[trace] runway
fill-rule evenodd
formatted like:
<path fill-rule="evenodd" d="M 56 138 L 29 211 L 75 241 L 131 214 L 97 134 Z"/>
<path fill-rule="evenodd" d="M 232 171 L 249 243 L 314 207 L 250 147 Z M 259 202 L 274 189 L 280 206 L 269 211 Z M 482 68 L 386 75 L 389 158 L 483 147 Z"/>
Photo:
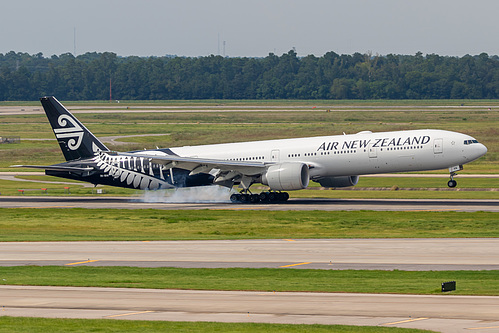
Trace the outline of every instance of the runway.
<path fill-rule="evenodd" d="M 65 197 L 45 196 L 26 196 L 0 197 L 0 208 L 86 208 L 137 209 L 190 210 L 210 209 L 219 210 L 223 209 L 232 210 L 261 210 L 278 211 L 295 210 L 350 211 L 366 210 L 381 211 L 447 211 L 470 212 L 480 211 L 499 212 L 499 200 L 475 200 L 423 199 L 303 199 L 291 198 L 288 202 L 276 204 L 236 204 L 228 202 L 201 202 L 197 203 L 179 202 L 144 202 L 144 197 L 81 197 L 69 196 Z"/>
<path fill-rule="evenodd" d="M 128 105 L 126 103 L 106 106 L 76 105 L 66 106 L 73 114 L 96 113 L 192 113 L 212 113 L 235 112 L 291 112 L 323 112 L 327 110 L 331 112 L 398 112 L 402 110 L 406 112 L 437 111 L 467 112 L 479 110 L 485 110 L 496 107 L 494 105 L 486 106 L 473 105 L 461 106 L 447 105 L 443 106 L 435 105 L 428 105 L 408 106 L 404 105 L 394 106 L 343 105 L 323 105 L 318 107 L 311 105 L 302 105 L 298 106 L 284 105 L 265 105 L 265 107 L 253 105 L 204 105 L 200 106 L 188 105 L 158 105 L 154 106 L 138 105 Z M 43 110 L 41 106 L 0 106 L 0 115 L 23 115 L 44 114 Z"/>
<path fill-rule="evenodd" d="M 118 288 L 39 287 L 35 286 L 0 286 L 3 308 L 0 315 L 68 318 L 191 321 L 250 322 L 360 325 L 429 329 L 444 332 L 468 332 L 473 329 L 482 332 L 497 332 L 499 325 L 499 297 L 482 296 L 398 295 L 376 294 L 271 292 L 219 291 L 165 290 Z"/>
<path fill-rule="evenodd" d="M 176 241 L 69 242 L 0 242 L 0 266 L 40 265 L 68 265 L 158 267 L 210 268 L 242 267 L 257 268 L 322 269 L 339 269 L 417 270 L 499 270 L 499 239 L 494 238 L 434 239 L 299 239 Z"/>

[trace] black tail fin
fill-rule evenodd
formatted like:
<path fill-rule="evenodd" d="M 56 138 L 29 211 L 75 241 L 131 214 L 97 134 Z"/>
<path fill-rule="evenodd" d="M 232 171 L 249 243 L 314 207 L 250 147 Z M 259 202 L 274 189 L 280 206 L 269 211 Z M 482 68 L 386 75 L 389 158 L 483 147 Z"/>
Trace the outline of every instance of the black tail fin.
<path fill-rule="evenodd" d="M 67 161 L 70 161 L 94 157 L 98 151 L 109 151 L 109 149 L 100 141 L 63 106 L 54 96 L 49 97 L 42 97 L 40 100 L 49 121 L 52 127 L 61 149 Z"/>

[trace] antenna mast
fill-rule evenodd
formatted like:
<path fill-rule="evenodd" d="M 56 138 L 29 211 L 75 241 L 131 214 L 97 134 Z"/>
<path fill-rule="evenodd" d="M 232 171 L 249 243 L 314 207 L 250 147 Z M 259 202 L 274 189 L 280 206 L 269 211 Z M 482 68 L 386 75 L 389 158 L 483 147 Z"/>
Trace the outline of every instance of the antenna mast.
<path fill-rule="evenodd" d="M 74 27 L 74 50 L 73 54 L 75 58 L 76 56 L 76 27 Z"/>

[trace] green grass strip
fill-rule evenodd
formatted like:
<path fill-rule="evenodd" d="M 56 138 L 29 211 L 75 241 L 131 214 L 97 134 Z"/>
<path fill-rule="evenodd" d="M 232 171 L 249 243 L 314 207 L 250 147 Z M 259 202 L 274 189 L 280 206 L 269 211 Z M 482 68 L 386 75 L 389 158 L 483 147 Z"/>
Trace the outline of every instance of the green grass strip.
<path fill-rule="evenodd" d="M 457 281 L 457 290 L 451 294 L 468 295 L 499 295 L 499 271 L 416 271 L 348 270 L 273 269 L 227 268 L 202 269 L 198 268 L 170 268 L 104 267 L 82 266 L 76 267 L 54 266 L 17 266 L 13 267 L 0 267 L 0 284 L 9 285 L 73 286 L 86 287 L 106 287 L 168 289 L 272 291 L 329 292 L 380 293 L 415 294 L 441 294 L 441 282 Z"/>
<path fill-rule="evenodd" d="M 117 240 L 173 240 L 264 239 L 295 238 L 432 238 L 455 237 L 499 237 L 499 213 L 489 212 L 411 212 L 333 211 L 281 211 L 235 210 L 166 210 L 80 209 L 56 209 L 2 208 L 0 211 L 0 241 L 86 241 Z"/>
<path fill-rule="evenodd" d="M 32 332 L 71 332 L 75 333 L 82 332 L 127 332 L 131 333 L 156 332 L 272 332 L 309 332 L 313 333 L 320 332 L 357 333 L 407 333 L 430 332 L 425 330 L 385 327 L 348 326 L 338 325 L 301 325 L 279 324 L 249 323 L 226 323 L 204 322 L 177 322 L 155 321 L 138 321 L 101 319 L 97 320 L 73 319 L 59 319 L 16 317 L 0 317 L 0 332 L 17 333 Z"/>
<path fill-rule="evenodd" d="M 449 191 L 445 190 L 441 191 L 415 190 L 361 190 L 357 189 L 351 190 L 332 190 L 307 189 L 290 193 L 291 198 L 305 198 L 316 199 L 320 198 L 333 199 L 425 199 L 429 200 L 434 199 L 463 200 L 463 199 L 488 200 L 499 200 L 499 191 L 469 191 L 453 190 Z"/>

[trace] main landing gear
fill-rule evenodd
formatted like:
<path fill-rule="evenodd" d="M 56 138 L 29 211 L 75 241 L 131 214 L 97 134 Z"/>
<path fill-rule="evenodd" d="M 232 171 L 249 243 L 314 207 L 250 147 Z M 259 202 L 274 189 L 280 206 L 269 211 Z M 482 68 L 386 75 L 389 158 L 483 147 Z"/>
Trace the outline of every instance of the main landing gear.
<path fill-rule="evenodd" d="M 286 192 L 276 192 L 270 191 L 268 192 L 261 192 L 260 194 L 242 193 L 232 194 L 230 197 L 231 202 L 236 203 L 260 203 L 258 202 L 267 203 L 271 203 L 284 202 L 289 199 L 289 194 Z"/>

